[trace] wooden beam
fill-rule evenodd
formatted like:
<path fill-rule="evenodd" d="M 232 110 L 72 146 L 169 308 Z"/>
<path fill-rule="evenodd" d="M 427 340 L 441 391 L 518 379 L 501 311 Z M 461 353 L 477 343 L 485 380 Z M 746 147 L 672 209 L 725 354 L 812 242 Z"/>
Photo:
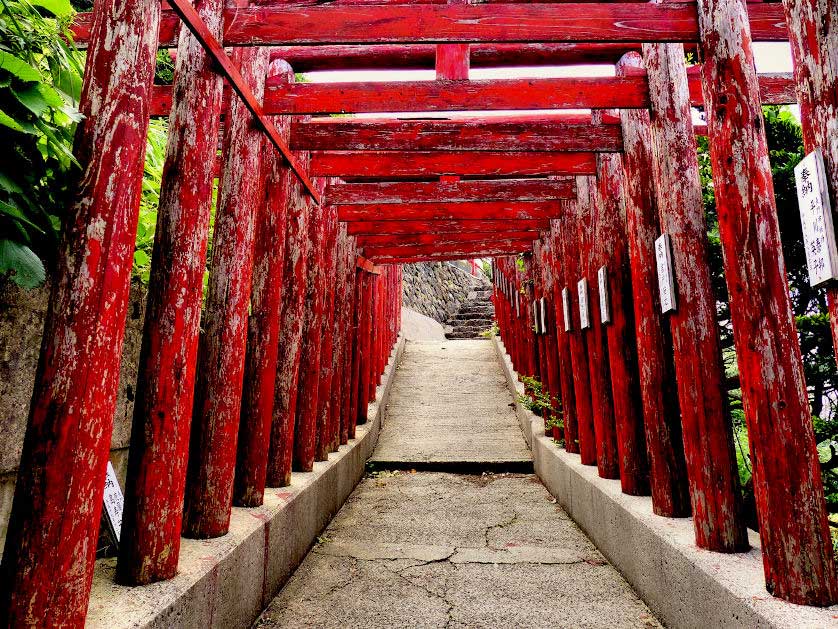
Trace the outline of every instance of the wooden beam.
<path fill-rule="evenodd" d="M 425 203 L 401 204 L 337 205 L 338 217 L 341 221 L 408 220 L 447 220 L 514 219 L 544 219 L 555 218 L 559 213 L 559 201 L 532 201 L 512 202 L 495 201 L 493 202 L 462 202 L 443 204 Z"/>
<path fill-rule="evenodd" d="M 484 117 L 430 120 L 366 119 L 324 119 L 305 121 L 298 120 L 292 123 L 291 149 L 306 151 L 403 151 L 407 150 L 432 151 L 503 151 L 509 148 L 518 152 L 591 151 L 613 152 L 622 150 L 621 128 L 615 124 L 603 124 L 593 125 L 588 122 L 569 122 L 559 117 L 523 117 L 496 120 Z"/>
<path fill-rule="evenodd" d="M 174 11 L 201 44 L 207 54 L 216 64 L 227 81 L 248 109 L 258 125 L 266 134 L 270 141 L 281 154 L 313 199 L 319 204 L 320 198 L 312 183 L 296 158 L 291 152 L 272 123 L 265 114 L 259 101 L 216 37 L 209 29 L 193 6 L 186 0 L 168 0 Z"/>
<path fill-rule="evenodd" d="M 356 236 L 395 234 L 411 234 L 432 232 L 439 234 L 444 233 L 495 232 L 516 231 L 539 231 L 549 229 L 550 223 L 548 219 L 526 219 L 518 220 L 514 219 L 506 220 L 447 220 L 411 221 L 392 220 L 376 221 L 355 221 L 347 224 L 348 233 Z"/>
<path fill-rule="evenodd" d="M 228 46 L 255 45 L 426 43 L 627 42 L 695 42 L 699 39 L 695 4 L 658 5 L 645 2 L 621 3 L 562 3 L 560 11 L 551 3 L 508 3 L 469 5 L 375 5 L 337 4 L 312 6 L 232 7 L 225 10 L 223 42 Z M 788 38 L 782 6 L 777 3 L 758 3 L 747 6 L 754 41 L 782 41 Z M 172 45 L 176 39 L 179 25 L 175 15 L 165 10 L 160 29 L 161 45 Z M 88 13 L 74 22 L 74 38 L 82 44 L 88 40 L 92 22 Z"/>
<path fill-rule="evenodd" d="M 565 175 L 592 174 L 595 168 L 594 152 L 558 153 L 437 151 L 431 152 L 377 151 L 347 152 L 317 152 L 312 153 L 310 171 L 311 176 L 358 178 L 437 177 L 448 175 L 471 176 L 506 176 Z"/>
<path fill-rule="evenodd" d="M 328 203 L 341 205 L 439 203 L 448 203 L 478 201 L 525 201 L 567 198 L 575 198 L 575 182 L 571 177 L 561 179 L 529 179 L 443 182 L 390 182 L 368 183 L 334 183 L 327 186 L 323 195 Z"/>
<path fill-rule="evenodd" d="M 521 79 L 466 81 L 436 81 L 305 83 L 279 85 L 270 80 L 271 86 L 267 89 L 263 109 L 268 114 L 295 113 L 357 113 L 435 111 L 545 109 L 616 107 L 625 108 L 649 107 L 647 82 L 642 72 L 621 78 L 601 77 L 550 79 Z M 759 75 L 761 102 L 765 104 L 793 104 L 797 102 L 792 73 L 767 73 Z M 158 85 L 153 88 L 151 116 L 167 116 L 171 108 L 172 87 Z M 689 84 L 691 103 L 696 106 L 704 105 L 700 79 L 700 65 L 689 68 Z M 229 94 L 225 90 L 225 101 Z"/>
<path fill-rule="evenodd" d="M 479 257 L 483 258 L 501 255 L 510 255 L 525 252 L 531 250 L 531 243 L 516 243 L 503 246 L 497 246 L 478 244 L 474 246 L 461 245 L 455 248 L 450 248 L 435 249 L 431 247 L 418 246 L 412 249 L 406 248 L 381 248 L 365 250 L 365 254 L 377 264 L 388 264 L 400 262 L 466 259 Z"/>
<path fill-rule="evenodd" d="M 572 109 L 597 108 L 642 108 L 648 106 L 648 91 L 645 76 L 619 77 L 579 77 L 532 79 L 503 79 L 463 81 L 425 81 L 302 83 L 278 86 L 271 83 L 266 90 L 264 106 L 268 113 L 311 114 L 434 111 Z"/>
<path fill-rule="evenodd" d="M 419 245 L 441 244 L 455 245 L 465 243 L 476 243 L 491 244 L 510 240 L 523 241 L 533 241 L 539 238 L 540 231 L 532 231 L 521 230 L 517 231 L 467 232 L 464 233 L 458 232 L 431 233 L 425 232 L 406 234 L 382 234 L 358 236 L 358 245 L 364 247 L 408 246 Z"/>

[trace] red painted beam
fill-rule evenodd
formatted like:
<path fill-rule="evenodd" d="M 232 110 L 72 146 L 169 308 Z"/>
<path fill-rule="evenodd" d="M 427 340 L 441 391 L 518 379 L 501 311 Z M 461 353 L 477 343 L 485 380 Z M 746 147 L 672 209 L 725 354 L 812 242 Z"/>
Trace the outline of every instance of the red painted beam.
<path fill-rule="evenodd" d="M 490 42 L 494 43 L 553 42 L 694 42 L 699 40 L 695 6 L 691 4 L 657 5 L 645 2 L 623 3 L 562 3 L 560 11 L 551 3 L 455 5 L 361 5 L 341 4 L 310 6 L 228 8 L 225 12 L 224 45 L 274 45 Z M 754 41 L 782 41 L 788 37 L 782 7 L 774 3 L 749 4 L 748 10 Z M 162 45 L 170 45 L 175 41 L 178 27 L 177 17 L 166 11 L 159 31 Z M 74 26 L 75 38 L 81 42 L 86 41 L 91 21 L 79 19 Z"/>
<path fill-rule="evenodd" d="M 478 253 L 466 252 L 456 252 L 447 254 L 429 253 L 413 255 L 401 255 L 377 258 L 377 262 L 381 264 L 409 264 L 423 262 L 436 262 L 456 260 L 472 259 L 477 257 L 486 258 L 521 253 L 518 251 L 511 252 L 507 251 L 483 251 Z"/>
<path fill-rule="evenodd" d="M 324 119 L 292 122 L 291 149 L 306 151 L 504 151 L 508 149 L 520 152 L 591 151 L 613 152 L 622 150 L 621 130 L 617 124 L 591 124 L 587 116 L 568 118 L 560 116 L 522 117 L 512 119 L 472 117 L 451 120 L 345 119 Z"/>
<path fill-rule="evenodd" d="M 549 229 L 550 223 L 548 219 L 524 219 L 518 220 L 458 220 L 400 221 L 396 220 L 374 221 L 360 221 L 347 223 L 348 233 L 356 235 L 380 235 L 393 234 L 440 233 L 499 232 L 520 230 L 525 231 L 539 231 Z"/>
<path fill-rule="evenodd" d="M 325 188 L 324 197 L 328 204 L 345 205 L 381 204 L 448 203 L 483 201 L 524 201 L 569 198 L 575 198 L 575 181 L 571 178 L 563 179 L 534 179 L 479 181 L 427 182 L 333 183 Z"/>
<path fill-rule="evenodd" d="M 441 254 L 446 255 L 461 254 L 465 257 L 486 257 L 497 252 L 520 252 L 529 250 L 532 246 L 532 240 L 528 239 L 521 240 L 510 240 L 495 244 L 489 243 L 429 244 L 409 245 L 411 246 L 369 247 L 364 248 L 365 256 L 379 264 L 383 264 L 378 258 L 431 254 Z"/>
<path fill-rule="evenodd" d="M 193 6 L 186 0 L 168 0 L 175 12 L 196 38 L 242 101 L 255 120 L 257 124 L 265 133 L 274 147 L 278 150 L 312 197 L 317 203 L 321 201 L 312 183 L 298 161 L 297 157 L 293 155 L 273 124 L 267 117 L 260 102 L 234 62 L 229 57 L 214 34 L 209 29 Z"/>
<path fill-rule="evenodd" d="M 298 83 L 286 86 L 271 86 L 266 90 L 265 111 L 271 113 L 311 114 L 428 111 L 573 109 L 596 108 L 642 108 L 648 106 L 647 84 L 644 77 L 571 77 L 538 79 L 504 79 L 461 81 L 431 81 L 308 83 Z"/>
<path fill-rule="evenodd" d="M 363 178 L 432 177 L 449 175 L 472 176 L 529 176 L 554 174 L 563 175 L 592 174 L 595 170 L 594 152 L 562 153 L 488 152 L 406 152 L 384 151 L 344 152 L 317 152 L 312 153 L 310 171 L 312 176 L 358 177 Z"/>
<path fill-rule="evenodd" d="M 445 204 L 426 203 L 370 205 L 337 205 L 339 220 L 346 221 L 405 220 L 449 220 L 522 219 L 544 219 L 555 218 L 559 213 L 558 201 L 524 201 L 520 202 L 464 202 Z"/>
<path fill-rule="evenodd" d="M 373 262 L 366 258 L 360 255 L 356 255 L 356 266 L 357 268 L 372 274 L 378 275 L 381 271 Z"/>
<path fill-rule="evenodd" d="M 539 231 L 510 231 L 506 232 L 445 233 L 423 233 L 394 235 L 390 234 L 358 236 L 358 245 L 364 247 L 405 246 L 439 244 L 455 244 L 471 242 L 488 244 L 511 240 L 524 241 L 532 241 L 538 239 Z"/>
<path fill-rule="evenodd" d="M 302 83 L 283 88 L 277 85 L 270 87 L 263 109 L 268 114 L 295 113 L 338 113 L 536 109 L 553 110 L 568 108 L 606 107 L 641 108 L 649 106 L 645 73 L 634 73 L 618 80 L 612 77 L 548 79 L 518 79 L 467 81 L 456 82 L 453 90 L 450 82 L 443 81 L 311 83 Z M 797 100 L 793 78 L 790 73 L 767 73 L 759 75 L 761 103 L 766 104 L 795 104 Z M 153 89 L 151 116 L 167 116 L 171 108 L 172 90 L 170 86 L 156 85 Z M 700 65 L 689 68 L 689 85 L 691 101 L 694 106 L 704 106 L 700 77 Z M 225 104 L 229 94 L 225 90 Z"/>

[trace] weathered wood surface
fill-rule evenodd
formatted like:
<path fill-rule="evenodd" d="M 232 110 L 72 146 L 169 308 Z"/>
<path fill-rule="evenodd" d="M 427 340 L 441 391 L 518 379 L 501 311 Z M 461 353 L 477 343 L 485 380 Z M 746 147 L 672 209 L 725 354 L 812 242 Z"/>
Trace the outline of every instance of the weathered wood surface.
<path fill-rule="evenodd" d="M 426 81 L 299 83 L 289 86 L 269 87 L 266 92 L 265 110 L 271 113 L 309 114 L 432 111 L 575 109 L 594 107 L 603 108 L 639 108 L 648 106 L 647 82 L 644 77 L 590 77 L 471 80 L 467 81 Z"/>
<path fill-rule="evenodd" d="M 470 59 L 469 44 L 441 44 L 436 47 L 435 69 L 437 79 L 441 80 L 460 81 L 469 79 Z"/>
<path fill-rule="evenodd" d="M 362 247 L 401 246 L 423 245 L 427 244 L 452 245 L 471 242 L 489 244 L 505 241 L 532 241 L 538 239 L 539 231 L 478 232 L 472 233 L 449 232 L 445 233 L 430 231 L 411 234 L 381 234 L 358 236 L 358 245 Z"/>
<path fill-rule="evenodd" d="M 266 481 L 277 372 L 286 234 L 293 174 L 273 148 L 262 141 L 263 174 L 265 178 L 263 198 L 254 217 L 254 252 L 251 297 L 251 312 L 248 322 L 247 346 L 233 498 L 233 505 L 251 507 L 262 505 Z M 293 73 L 287 64 L 277 61 L 270 64 L 269 75 L 283 76 L 287 82 L 293 80 Z M 276 129 L 287 143 L 290 132 L 290 117 L 275 118 Z"/>
<path fill-rule="evenodd" d="M 690 504 L 671 340 L 669 325 L 661 313 L 658 292 L 654 243 L 660 232 L 654 188 L 651 122 L 648 111 L 620 111 L 624 141 L 623 159 L 627 231 L 641 402 L 649 466 L 653 509 L 656 514 L 667 517 L 684 517 L 690 515 Z M 636 53 L 629 53 L 621 59 L 617 67 L 618 73 L 629 67 L 642 68 L 642 58 Z"/>
<path fill-rule="evenodd" d="M 346 205 L 325 206 L 337 209 L 339 221 L 360 221 L 402 220 L 407 221 L 447 220 L 504 220 L 521 219 L 526 220 L 555 218 L 559 212 L 559 200 L 554 201 L 489 201 L 485 202 L 477 201 L 446 203 L 412 203 L 390 204 Z"/>
<path fill-rule="evenodd" d="M 489 233 L 501 233 L 517 231 L 538 231 L 548 229 L 550 224 L 549 219 L 539 219 L 481 220 L 443 220 L 409 221 L 392 220 L 378 221 L 359 221 L 347 223 L 348 233 L 359 236 L 367 236 L 409 234 L 422 234 L 428 232 L 439 234 L 445 234 Z"/>
<path fill-rule="evenodd" d="M 550 276 L 552 286 L 548 297 L 552 303 L 553 323 L 557 353 L 561 406 L 563 416 L 565 448 L 568 452 L 579 453 L 577 412 L 573 376 L 573 368 L 568 334 L 565 329 L 565 321 L 562 297 L 562 290 L 565 286 L 565 280 L 563 268 L 562 247 L 559 237 L 559 221 L 554 221 L 548 236 L 551 244 L 548 255 L 548 263 L 551 267 Z"/>
<path fill-rule="evenodd" d="M 402 151 L 407 150 L 430 151 L 503 151 L 510 149 L 520 152 L 543 151 L 618 151 L 622 149 L 621 133 L 618 124 L 591 125 L 580 116 L 579 121 L 557 116 L 521 117 L 511 120 L 471 117 L 454 120 L 418 120 L 372 119 L 357 120 L 333 119 L 292 122 L 291 147 L 298 150 L 327 151 Z"/>
<path fill-rule="evenodd" d="M 201 319 L 202 335 L 200 343 L 184 507 L 183 535 L 199 538 L 218 537 L 227 533 L 230 519 L 248 328 L 254 243 L 254 218 L 263 202 L 265 192 L 262 165 L 263 134 L 253 125 L 249 108 L 237 100 L 230 105 L 222 148 L 224 162 L 215 217 L 207 294 Z M 234 60 L 242 69 L 244 80 L 254 85 L 254 97 L 260 98 L 262 79 L 267 71 L 268 57 L 262 49 L 242 49 L 233 51 Z"/>
<path fill-rule="evenodd" d="M 83 627 L 89 599 L 115 407 L 142 177 L 160 5 L 153 0 L 134 2 L 107 0 L 97 4 L 79 109 L 85 118 L 76 137 L 75 154 L 83 169 L 72 194 L 58 250 L 53 291 L 48 309 L 42 345 L 0 573 L 0 626 L 61 625 Z"/>
<path fill-rule="evenodd" d="M 175 103 L 169 119 L 167 148 L 160 192 L 153 255 L 137 384 L 117 577 L 118 581 L 135 586 L 175 576 L 179 554 L 185 482 L 193 404 L 206 252 L 221 109 L 222 81 L 204 51 L 185 26 L 180 31 L 174 82 Z M 222 3 L 218 0 L 204 0 L 195 6 L 208 28 L 220 35 Z"/>
<path fill-rule="evenodd" d="M 580 200 L 585 194 L 589 195 L 590 177 L 577 177 L 577 201 L 563 202 L 563 215 L 557 222 L 557 240 L 561 245 L 561 253 L 563 276 L 562 288 L 568 288 L 571 295 L 572 330 L 567 333 L 573 375 L 574 397 L 576 405 L 577 431 L 578 446 L 582 464 L 588 465 L 596 465 L 596 446 L 594 437 L 592 396 L 588 363 L 587 335 L 580 329 L 580 324 L 576 288 L 576 283 L 580 277 L 582 269 L 580 258 L 579 242 L 577 238 L 577 225 L 581 220 Z"/>
<path fill-rule="evenodd" d="M 330 430 L 330 411 L 332 400 L 332 384 L 334 373 L 334 339 L 335 299 L 337 288 L 337 247 L 338 225 L 336 212 L 322 212 L 316 218 L 326 223 L 323 244 L 324 250 L 322 268 L 318 289 L 322 294 L 322 313 L 318 333 L 320 337 L 320 363 L 317 402 L 315 412 L 315 461 L 327 461 L 331 443 Z"/>
<path fill-rule="evenodd" d="M 591 178 L 587 194 L 583 189 L 579 205 L 580 211 L 579 220 L 576 224 L 580 253 L 581 271 L 577 279 L 588 278 L 588 307 L 591 327 L 586 331 L 593 417 L 598 472 L 601 478 L 618 479 L 620 473 L 608 344 L 605 330 L 600 321 L 597 270 L 607 254 L 616 243 L 606 239 L 611 236 L 602 228 L 606 221 L 605 214 L 614 208 L 609 208 L 598 184 L 602 176 L 598 173 L 598 178 Z M 600 167 L 598 157 L 598 172 Z"/>
<path fill-rule="evenodd" d="M 263 87 L 262 76 L 255 82 L 244 77 L 238 63 L 232 60 L 221 45 L 220 39 L 203 21 L 201 16 L 188 0 L 168 0 L 170 4 L 184 24 L 201 44 L 207 54 L 213 61 L 216 69 L 223 75 L 232 91 L 234 91 L 248 112 L 252 115 L 254 124 L 263 131 L 271 143 L 278 150 L 312 197 L 319 203 L 319 196 L 307 174 L 290 150 L 263 109 L 261 104 Z M 259 95 L 251 87 L 251 82 L 258 85 Z"/>
<path fill-rule="evenodd" d="M 377 258 L 385 258 L 401 256 L 408 256 L 428 255 L 429 260 L 438 254 L 445 255 L 457 254 L 466 257 L 488 257 L 500 253 L 512 253 L 523 252 L 530 249 L 533 241 L 527 240 L 500 240 L 493 243 L 432 244 L 428 245 L 411 245 L 391 247 L 365 247 L 365 255 L 379 264 L 385 264 Z"/>
<path fill-rule="evenodd" d="M 671 331 L 693 518 L 698 546 L 719 551 L 733 552 L 747 547 L 744 524 L 741 518 L 741 494 L 732 440 L 730 419 L 725 404 L 724 376 L 716 317 L 716 301 L 712 286 L 707 248 L 707 229 L 698 170 L 696 146 L 692 128 L 684 53 L 680 45 L 643 45 L 643 55 L 650 83 L 653 106 L 652 124 L 653 170 L 661 231 L 669 234 L 678 301 L 677 311 L 669 315 Z"/>
<path fill-rule="evenodd" d="M 503 201 L 542 201 L 556 199 L 575 198 L 575 182 L 573 178 L 560 179 L 524 179 L 440 182 L 388 182 L 366 183 L 333 183 L 327 186 L 324 193 L 324 200 L 328 203 L 338 205 L 354 205 L 394 204 L 405 205 L 417 203 L 445 203 Z"/>
<path fill-rule="evenodd" d="M 593 174 L 595 170 L 594 154 L 590 152 L 562 153 L 539 152 L 469 152 L 465 151 L 433 152 L 360 151 L 355 152 L 319 152 L 311 153 L 311 175 L 324 176 L 392 179 L 402 177 L 432 177 L 448 175 L 475 176 L 512 176 Z"/>
<path fill-rule="evenodd" d="M 304 7 L 268 7 L 228 8 L 225 12 L 224 42 L 229 45 L 343 44 L 481 42 L 501 43 L 546 42 L 693 42 L 699 40 L 695 5 L 684 4 L 656 7 L 644 2 L 629 2 L 620 4 L 563 3 L 560 11 L 551 3 L 497 3 L 459 6 L 415 5 L 363 6 L 339 4 Z M 787 35 L 782 7 L 774 3 L 758 3 L 747 6 L 755 41 L 784 41 Z M 171 45 L 177 31 L 177 17 L 166 10 L 161 21 L 160 40 L 162 45 Z M 82 42 L 87 39 L 86 20 L 78 19 L 74 28 L 75 38 Z M 422 24 L 422 30 L 417 32 L 417 24 Z"/>
<path fill-rule="evenodd" d="M 838 5 L 828 0 L 786 0 L 784 4 L 787 21 L 793 27 L 789 34 L 789 39 L 795 72 L 794 78 L 795 94 L 799 103 L 804 145 L 807 153 L 818 149 L 822 152 L 833 211 L 838 210 L 838 59 L 834 53 L 838 48 Z M 838 289 L 827 286 L 827 293 L 834 349 L 838 347 Z"/>
<path fill-rule="evenodd" d="M 282 487 L 290 485 L 295 433 L 295 424 L 305 311 L 306 284 L 310 244 L 308 234 L 313 211 L 312 202 L 306 198 L 301 185 L 292 181 L 292 190 L 290 194 L 286 228 L 282 291 L 282 305 L 280 323 L 278 357 L 266 485 L 273 487 Z M 301 154 L 301 160 L 305 163 L 307 156 Z"/>
<path fill-rule="evenodd" d="M 797 603 L 827 605 L 836 601 L 838 585 L 799 343 L 791 306 L 780 237 L 770 164 L 753 57 L 752 38 L 744 6 L 733 0 L 698 0 L 704 63 L 702 69 L 705 97 L 710 113 L 708 125 L 719 225 L 744 410 L 748 428 L 753 467 L 753 480 L 767 589 L 776 596 Z"/>
<path fill-rule="evenodd" d="M 320 367 L 321 356 L 320 347 L 322 339 L 322 324 L 324 304 L 324 289 L 326 270 L 326 238 L 329 221 L 326 214 L 332 211 L 329 206 L 314 209 L 308 224 L 308 259 L 306 265 L 305 294 L 305 304 L 303 328 L 295 423 L 293 469 L 306 472 L 312 471 L 315 458 Z M 324 180 L 318 180 L 322 186 Z"/>
<path fill-rule="evenodd" d="M 596 270 L 603 264 L 607 269 L 607 288 L 610 304 L 611 322 L 604 325 L 607 338 L 619 468 L 622 492 L 631 495 L 648 495 L 650 491 L 649 482 L 649 468 L 646 447 L 638 368 L 629 256 L 622 157 L 616 154 L 598 155 L 599 227 L 596 235 L 603 247 L 602 255 L 597 263 Z"/>

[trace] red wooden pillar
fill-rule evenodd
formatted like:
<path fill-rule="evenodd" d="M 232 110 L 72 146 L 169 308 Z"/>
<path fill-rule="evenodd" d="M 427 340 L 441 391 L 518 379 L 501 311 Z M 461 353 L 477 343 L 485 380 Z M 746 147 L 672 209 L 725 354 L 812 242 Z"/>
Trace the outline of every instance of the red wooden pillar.
<path fill-rule="evenodd" d="M 540 261 L 542 288 L 541 296 L 544 300 L 544 317 L 542 334 L 544 338 L 545 353 L 547 368 L 547 379 L 549 386 L 550 400 L 554 416 L 563 415 L 564 398 L 562 397 L 560 384 L 561 378 L 557 340 L 558 328 L 552 304 L 555 286 L 555 280 L 553 275 L 552 252 L 553 243 L 548 236 L 541 242 Z M 562 431 L 556 426 L 552 431 L 553 438 L 558 439 L 564 438 Z"/>
<path fill-rule="evenodd" d="M 76 138 L 75 154 L 83 169 L 65 220 L 26 433 L 0 573 L 0 626 L 59 625 L 83 627 L 89 600 L 116 396 L 142 178 L 160 4 L 153 1 L 106 0 L 96 4 L 80 106 L 84 119 Z"/>
<path fill-rule="evenodd" d="M 630 265 L 642 407 L 649 466 L 653 509 L 656 514 L 668 517 L 683 517 L 690 514 L 689 493 L 669 327 L 664 323 L 659 300 L 654 243 L 660 232 L 654 194 L 651 122 L 648 111 L 635 109 L 620 111 L 624 149 L 623 161 L 629 261 Z M 643 68 L 640 56 L 636 53 L 627 53 L 617 65 L 617 75 L 622 76 Z"/>
<path fill-rule="evenodd" d="M 590 326 L 588 333 L 588 359 L 598 471 L 601 478 L 617 479 L 620 474 L 608 349 L 606 333 L 600 321 L 599 294 L 597 284 L 597 270 L 605 258 L 606 253 L 615 243 L 602 240 L 608 235 L 603 229 L 607 213 L 615 209 L 607 207 L 607 198 L 599 191 L 597 179 L 590 178 L 589 196 L 583 197 L 580 204 L 581 220 L 577 224 L 577 236 L 582 246 L 581 256 L 583 267 L 579 277 L 587 277 Z M 598 166 L 598 173 L 601 179 L 602 175 Z"/>
<path fill-rule="evenodd" d="M 642 47 L 649 80 L 652 109 L 653 170 L 661 230 L 670 236 L 673 272 L 676 285 L 677 309 L 669 315 L 690 493 L 697 546 L 731 553 L 748 547 L 744 522 L 741 516 L 741 492 L 733 447 L 730 420 L 726 406 L 723 371 L 716 315 L 716 302 L 712 287 L 707 250 L 707 231 L 698 170 L 696 147 L 691 115 L 683 46 L 676 44 L 649 44 Z"/>
<path fill-rule="evenodd" d="M 320 363 L 316 415 L 315 461 L 327 461 L 331 443 L 330 430 L 331 394 L 334 371 L 334 336 L 335 306 L 338 276 L 337 269 L 337 246 L 338 224 L 336 212 L 329 212 L 321 219 L 327 221 L 325 231 L 323 268 L 321 289 L 323 302 L 322 313 L 318 333 L 320 337 Z"/>
<path fill-rule="evenodd" d="M 800 109 L 804 145 L 807 153 L 818 149 L 822 151 L 832 206 L 838 209 L 838 61 L 834 53 L 838 44 L 838 4 L 830 0 L 784 0 L 786 19 L 789 26 L 789 40 L 793 60 L 797 99 Z M 838 287 L 828 287 L 827 291 L 833 342 L 834 347 L 838 348 Z"/>
<path fill-rule="evenodd" d="M 359 332 L 359 372 L 357 398 L 357 424 L 365 424 L 368 418 L 368 410 L 370 379 L 370 361 L 373 299 L 373 285 L 375 276 L 369 272 L 361 271 L 361 302 L 359 312 L 361 318 Z"/>
<path fill-rule="evenodd" d="M 600 214 L 597 237 L 603 248 L 600 262 L 606 267 L 607 297 L 610 302 L 611 322 L 605 324 L 607 340 L 620 479 L 623 493 L 631 495 L 648 495 L 650 491 L 649 482 L 649 470 L 645 439 L 638 370 L 631 282 L 626 227 L 626 211 L 624 199 L 622 157 L 617 153 L 597 154 Z M 598 265 L 592 277 L 597 282 Z M 599 312 L 593 315 L 600 319 Z"/>
<path fill-rule="evenodd" d="M 557 349 L 559 380 L 564 428 L 565 448 L 568 452 L 575 453 L 579 452 L 576 404 L 574 386 L 572 361 L 569 342 L 569 335 L 565 329 L 562 290 L 565 285 L 561 258 L 561 242 L 558 237 L 558 221 L 553 221 L 550 237 L 552 243 L 548 262 L 550 266 L 553 280 L 552 297 L 554 318 L 553 318 Z"/>
<path fill-rule="evenodd" d="M 322 329 L 321 325 L 323 317 L 326 249 L 325 243 L 329 220 L 323 213 L 333 211 L 333 206 L 322 206 L 314 209 L 308 228 L 309 250 L 307 266 L 305 309 L 300 370 L 299 375 L 296 411 L 293 468 L 305 472 L 312 471 L 315 459 L 318 400 L 319 391 Z"/>
<path fill-rule="evenodd" d="M 207 298 L 201 322 L 203 330 L 199 355 L 193 419 L 196 423 L 191 433 L 184 508 L 183 532 L 186 537 L 209 538 L 225 535 L 229 528 L 247 338 L 253 259 L 254 219 L 264 198 L 264 180 L 262 174 L 262 158 L 263 132 L 252 123 L 252 116 L 242 100 L 236 99 L 231 102 L 226 121 L 222 152 L 224 162 L 215 219 Z M 268 62 L 267 50 L 241 48 L 234 50 L 232 57 L 257 97 L 261 99 Z"/>
<path fill-rule="evenodd" d="M 727 0 L 699 0 L 698 7 L 704 97 L 708 113 L 708 129 L 720 230 L 744 408 L 752 454 L 754 484 L 767 588 L 770 593 L 796 603 L 826 605 L 835 602 L 838 590 L 824 498 L 799 345 L 791 308 L 780 238 L 748 18 L 744 3 Z"/>
<path fill-rule="evenodd" d="M 577 422 L 577 434 L 581 463 L 587 465 L 596 465 L 596 447 L 594 432 L 592 398 L 588 360 L 587 336 L 580 326 L 578 304 L 577 281 L 581 275 L 581 266 L 577 225 L 581 219 L 580 204 L 590 202 L 583 199 L 590 195 L 589 188 L 591 184 L 588 177 L 577 177 L 577 201 L 563 203 L 564 212 L 559 221 L 558 240 L 561 244 L 564 276 L 564 287 L 568 289 L 570 302 L 571 330 L 567 333 L 570 349 Z"/>
<path fill-rule="evenodd" d="M 371 289 L 369 335 L 369 348 L 367 369 L 368 373 L 368 385 L 365 398 L 367 403 L 371 402 L 376 398 L 377 380 L 378 350 L 378 345 L 380 321 L 380 315 L 379 308 L 381 297 L 381 274 L 372 276 Z"/>
<path fill-rule="evenodd" d="M 180 32 L 175 72 L 174 99 L 169 120 L 167 154 L 162 177 L 152 265 L 138 373 L 117 573 L 118 581 L 128 584 L 144 584 L 175 576 L 179 554 L 183 501 L 194 393 L 196 364 L 207 242 L 222 100 L 222 81 L 200 44 L 184 25 Z M 215 35 L 220 37 L 222 1 L 208 0 L 195 7 Z"/>
<path fill-rule="evenodd" d="M 262 505 L 266 480 L 276 380 L 280 321 L 282 302 L 283 266 L 288 205 L 294 176 L 272 145 L 263 139 L 262 148 L 265 181 L 263 198 L 254 217 L 255 240 L 251 294 L 251 312 L 248 323 L 247 348 L 233 498 L 235 506 L 253 507 Z M 293 80 L 293 71 L 285 62 L 273 61 L 268 75 L 288 81 Z M 274 123 L 284 140 L 288 141 L 290 133 L 290 116 L 275 117 Z"/>
<path fill-rule="evenodd" d="M 298 387 L 302 350 L 307 271 L 310 245 L 308 237 L 309 224 L 313 210 L 313 203 L 295 177 L 292 181 L 285 231 L 285 255 L 283 264 L 282 303 L 279 327 L 279 340 L 276 378 L 266 485 L 273 487 L 282 487 L 290 484 L 292 466 Z M 307 166 L 307 153 L 298 157 L 303 165 Z"/>
<path fill-rule="evenodd" d="M 345 407 L 344 395 L 347 390 L 345 361 L 347 353 L 346 349 L 347 339 L 346 331 L 349 308 L 348 300 L 349 280 L 347 273 L 349 262 L 348 255 L 348 237 L 346 233 L 346 225 L 341 225 L 338 241 L 338 257 L 337 290 L 335 306 L 336 316 L 334 328 L 335 341 L 332 401 L 330 408 L 330 418 L 331 432 L 330 451 L 337 451 L 341 443 L 347 443 L 348 435 L 345 431 L 346 425 L 343 420 Z"/>
<path fill-rule="evenodd" d="M 363 359 L 362 355 L 364 320 L 363 306 L 366 289 L 366 281 L 364 277 L 364 271 L 359 268 L 355 268 L 355 283 L 353 295 L 352 340 L 352 368 L 350 384 L 350 398 L 349 415 L 348 438 L 353 439 L 360 414 L 359 391 Z"/>

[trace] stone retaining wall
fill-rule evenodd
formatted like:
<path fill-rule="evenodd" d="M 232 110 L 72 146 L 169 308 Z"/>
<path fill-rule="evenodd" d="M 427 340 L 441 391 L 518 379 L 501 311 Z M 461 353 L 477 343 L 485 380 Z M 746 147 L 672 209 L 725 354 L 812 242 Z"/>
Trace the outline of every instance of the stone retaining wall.
<path fill-rule="evenodd" d="M 2 553 L 11 506 L 36 371 L 49 295 L 49 287 L 30 290 L 22 289 L 9 280 L 0 278 L 0 436 L 0 549 Z M 134 285 L 131 290 L 122 357 L 119 392 L 115 415 L 111 449 L 111 460 L 123 486 L 131 428 L 131 423 L 144 316 L 146 291 L 141 285 Z"/>
<path fill-rule="evenodd" d="M 449 262 L 434 262 L 405 265 L 403 273 L 403 288 L 404 306 L 412 309 L 441 323 L 447 321 L 467 298 L 469 293 L 477 287 L 490 286 L 489 281 L 483 276 L 476 277 Z"/>

